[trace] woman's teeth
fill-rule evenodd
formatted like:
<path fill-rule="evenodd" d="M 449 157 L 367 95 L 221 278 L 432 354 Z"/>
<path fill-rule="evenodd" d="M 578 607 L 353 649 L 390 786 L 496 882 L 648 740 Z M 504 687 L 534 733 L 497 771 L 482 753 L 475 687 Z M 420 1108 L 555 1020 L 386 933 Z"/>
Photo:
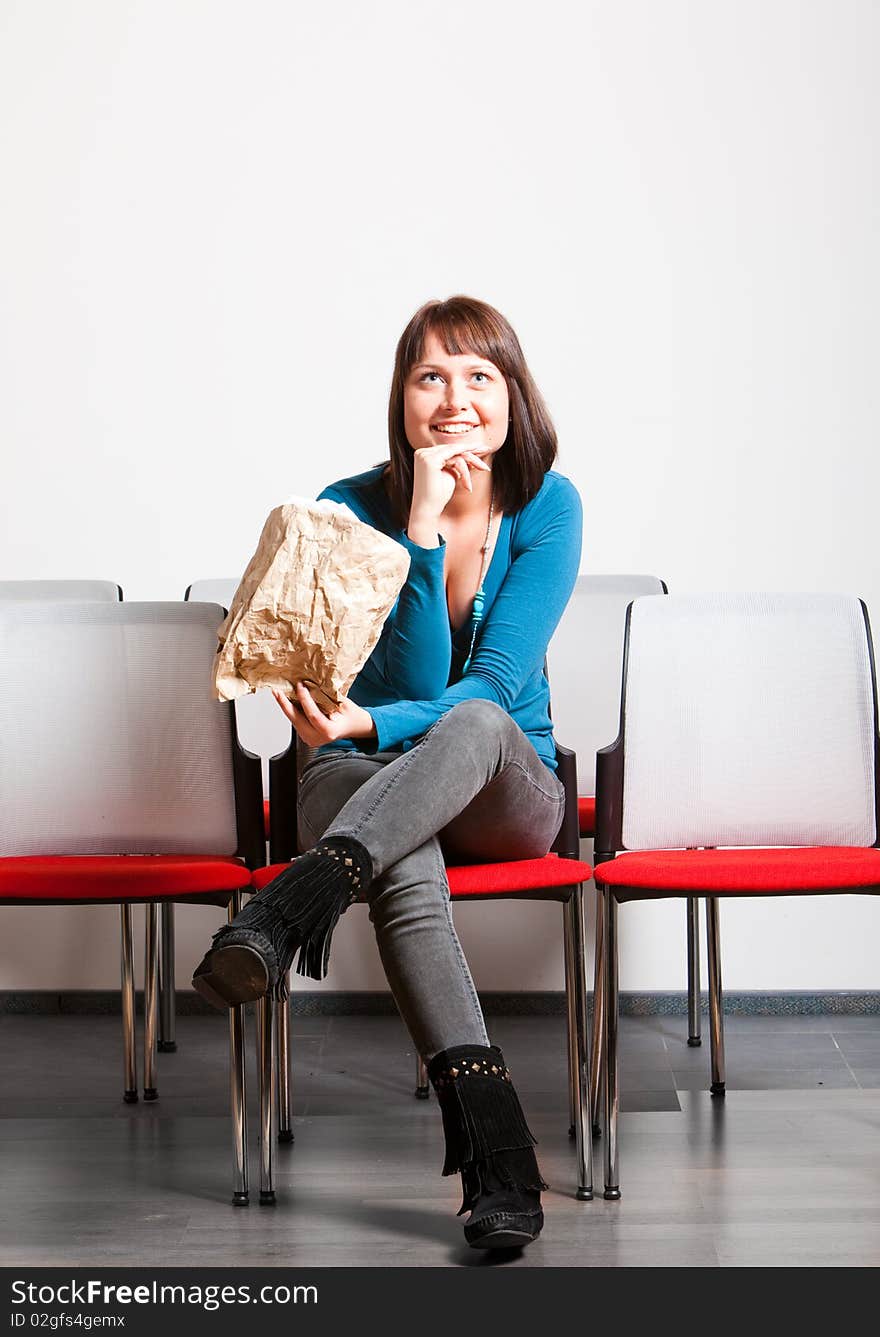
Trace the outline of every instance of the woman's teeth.
<path fill-rule="evenodd" d="M 434 425 L 431 430 L 449 435 L 458 435 L 463 434 L 471 430 L 477 424 L 461 424 L 457 425 Z"/>

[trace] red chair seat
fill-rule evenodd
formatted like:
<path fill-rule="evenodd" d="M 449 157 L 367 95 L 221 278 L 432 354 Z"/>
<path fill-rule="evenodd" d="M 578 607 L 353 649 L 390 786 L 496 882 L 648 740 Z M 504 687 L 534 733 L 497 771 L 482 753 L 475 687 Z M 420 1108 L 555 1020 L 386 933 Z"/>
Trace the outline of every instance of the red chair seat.
<path fill-rule="evenodd" d="M 595 813 L 596 801 L 594 796 L 579 796 L 578 801 L 579 833 L 582 838 L 591 838 L 595 833 Z"/>
<path fill-rule="evenodd" d="M 623 853 L 611 861 L 596 864 L 595 879 L 607 885 L 655 892 L 660 895 L 677 893 L 747 894 L 880 888 L 880 849 L 861 847 L 805 847 L 797 848 L 644 851 Z"/>
<path fill-rule="evenodd" d="M 500 895 L 513 895 L 543 889 L 559 889 L 588 880 L 592 871 L 590 865 L 580 861 L 565 859 L 555 855 L 548 855 L 541 858 L 499 863 L 466 865 L 447 867 L 447 872 L 452 898 L 461 898 Z M 281 863 L 254 870 L 253 881 L 254 888 L 259 890 L 290 865 Z"/>
<path fill-rule="evenodd" d="M 0 859 L 0 900 L 58 902 L 136 901 L 222 893 L 250 887 L 251 873 L 240 861 L 232 857 L 181 855 L 122 855 L 86 856 L 14 856 Z"/>
<path fill-rule="evenodd" d="M 472 896 L 500 895 L 545 888 L 549 889 L 566 887 L 588 880 L 592 874 L 591 866 L 581 861 L 567 859 L 551 854 L 542 858 L 498 863 L 453 866 L 446 869 L 452 898 L 461 898 Z"/>

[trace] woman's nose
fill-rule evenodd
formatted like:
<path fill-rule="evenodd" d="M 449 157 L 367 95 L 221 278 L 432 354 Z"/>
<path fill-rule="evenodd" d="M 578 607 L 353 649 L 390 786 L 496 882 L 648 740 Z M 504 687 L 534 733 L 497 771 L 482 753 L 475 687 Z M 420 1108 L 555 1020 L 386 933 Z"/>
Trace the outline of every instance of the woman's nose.
<path fill-rule="evenodd" d="M 462 381 L 454 379 L 447 381 L 447 392 L 444 398 L 444 405 L 450 412 L 454 412 L 467 406 L 466 384 Z"/>

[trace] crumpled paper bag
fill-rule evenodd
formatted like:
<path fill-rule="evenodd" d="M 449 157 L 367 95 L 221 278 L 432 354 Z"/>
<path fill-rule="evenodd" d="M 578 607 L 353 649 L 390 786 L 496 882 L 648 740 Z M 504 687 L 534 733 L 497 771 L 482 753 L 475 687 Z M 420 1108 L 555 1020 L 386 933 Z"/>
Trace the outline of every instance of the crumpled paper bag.
<path fill-rule="evenodd" d="M 326 713 L 338 706 L 379 639 L 383 625 L 407 577 L 410 561 L 405 547 L 356 518 L 348 508 L 332 502 L 292 498 L 269 514 L 258 544 L 218 633 L 221 639 L 214 666 L 214 691 L 217 699 L 229 701 L 265 686 L 290 694 L 296 681 L 304 682 Z"/>

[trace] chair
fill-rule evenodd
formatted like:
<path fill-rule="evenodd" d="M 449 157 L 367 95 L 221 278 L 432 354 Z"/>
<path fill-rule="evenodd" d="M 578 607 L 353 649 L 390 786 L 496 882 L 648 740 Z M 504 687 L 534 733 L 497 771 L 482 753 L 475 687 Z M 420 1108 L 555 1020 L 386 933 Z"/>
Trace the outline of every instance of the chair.
<path fill-rule="evenodd" d="M 245 749 L 261 758 L 264 796 L 269 794 L 269 759 L 287 749 L 291 741 L 291 727 L 268 691 L 262 691 L 236 699 L 234 705 L 238 736 Z M 160 974 L 160 1049 L 166 1051 L 176 1049 L 174 1038 L 174 910 L 171 904 L 162 907 Z M 289 1011 L 283 1008 L 277 1015 L 278 1095 L 277 1136 L 281 1142 L 293 1142 L 289 1034 Z M 225 611 L 229 608 L 239 583 L 237 577 L 199 580 L 189 585 L 184 595 L 185 601 L 219 604 Z M 264 827 L 266 842 L 270 835 L 270 806 L 267 796 L 264 800 Z"/>
<path fill-rule="evenodd" d="M 122 908 L 125 1100 L 137 1100 L 134 1046 L 134 992 L 131 943 L 131 904 L 147 904 L 145 1011 L 145 1093 L 155 1093 L 156 975 L 156 906 L 173 900 L 226 905 L 234 915 L 264 853 L 259 763 L 237 745 L 233 712 L 210 699 L 209 680 L 220 608 L 176 603 L 58 603 L 0 603 L 0 627 L 4 648 L 0 669 L 0 803 L 4 817 L 0 837 L 0 902 L 21 905 L 116 903 Z M 243 1009 L 232 1009 L 230 1025 L 235 1161 L 234 1201 L 247 1202 L 243 1029 Z"/>
<path fill-rule="evenodd" d="M 0 602 L 92 602 L 113 603 L 123 601 L 122 587 L 112 581 L 63 579 L 59 580 L 32 580 L 0 581 Z M 124 1047 L 134 1052 L 134 1036 L 133 1032 L 124 1037 Z M 123 1026 L 130 1025 L 133 1029 L 133 1016 L 129 1017 L 123 1011 Z M 126 1094 L 126 1100 L 137 1100 L 137 1089 Z M 121 942 L 121 959 L 126 959 L 124 938 Z"/>
<path fill-rule="evenodd" d="M 592 1199 L 592 1146 L 589 1105 L 586 966 L 583 918 L 583 882 L 591 876 L 590 866 L 578 860 L 577 776 L 574 752 L 557 745 L 558 773 L 564 784 L 567 799 L 562 826 L 551 854 L 539 859 L 490 864 L 446 867 L 452 901 L 516 899 L 556 900 L 563 904 L 564 952 L 569 1032 L 569 1070 L 573 1128 L 577 1155 L 577 1199 Z M 270 866 L 254 872 L 254 887 L 260 889 L 273 879 L 298 851 L 295 821 L 297 784 L 302 760 L 294 741 L 287 750 L 270 761 L 271 810 L 273 814 Z M 261 1095 L 261 1200 L 272 1201 L 272 1112 L 271 1081 L 274 1020 L 271 1000 L 263 999 L 260 1049 Z"/>
<path fill-rule="evenodd" d="M 619 1199 L 617 1028 L 617 904 L 635 900 L 706 895 L 708 905 L 712 1095 L 725 1094 L 721 972 L 718 945 L 719 898 L 880 891 L 880 851 L 877 847 L 880 756 L 873 654 L 867 610 L 856 598 L 823 594 L 717 594 L 635 599 L 627 618 L 620 730 L 616 743 L 598 753 L 595 878 L 603 903 L 606 1000 L 603 1051 L 605 1075 L 605 1198 Z"/>
<path fill-rule="evenodd" d="M 575 750 L 578 760 L 580 838 L 589 840 L 595 836 L 595 755 L 616 732 L 619 712 L 625 614 L 631 599 L 643 595 L 668 593 L 665 582 L 650 575 L 582 575 L 578 577 L 574 591 L 548 649 L 548 663 L 553 689 L 553 718 L 558 731 Z M 699 926 L 699 901 L 695 896 L 687 899 L 688 1045 L 701 1045 Z M 593 1129 L 598 1132 L 599 1057 L 601 1052 L 602 994 L 601 906 L 597 898 L 591 1089 Z"/>
<path fill-rule="evenodd" d="M 239 698 L 235 704 L 235 725 L 244 748 L 262 759 L 263 794 L 269 793 L 269 758 L 285 748 L 290 741 L 290 726 L 266 690 L 249 697 Z M 163 905 L 160 920 L 159 983 L 159 1052 L 170 1055 L 176 1050 L 174 992 L 174 905 Z M 218 603 L 225 614 L 238 587 L 238 579 L 196 580 L 186 588 L 184 599 L 190 603 Z M 293 1140 L 292 1123 L 289 1114 L 289 1098 L 281 1097 L 280 1136 L 282 1141 Z M 263 824 L 269 841 L 269 799 L 263 800 Z M 289 1082 L 283 1090 L 289 1093 Z"/>

